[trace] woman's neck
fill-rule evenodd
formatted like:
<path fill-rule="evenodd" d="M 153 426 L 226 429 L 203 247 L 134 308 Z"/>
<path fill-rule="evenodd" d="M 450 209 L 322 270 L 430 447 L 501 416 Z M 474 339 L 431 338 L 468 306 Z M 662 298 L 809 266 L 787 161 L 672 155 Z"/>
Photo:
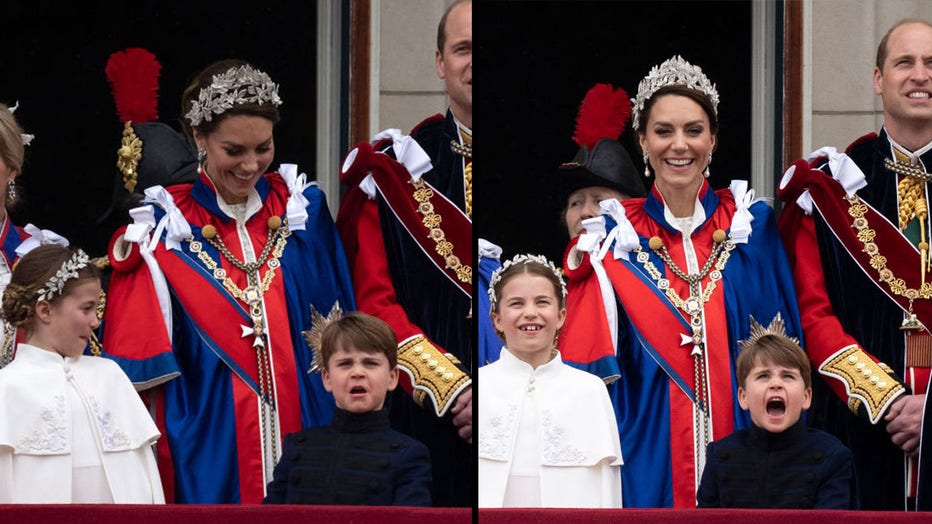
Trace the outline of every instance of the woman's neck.
<path fill-rule="evenodd" d="M 698 191 L 702 184 L 702 179 L 698 179 L 697 183 L 686 186 L 671 187 L 654 182 L 663 199 L 664 204 L 668 207 L 673 216 L 677 218 L 684 218 L 693 216 L 697 199 Z"/>

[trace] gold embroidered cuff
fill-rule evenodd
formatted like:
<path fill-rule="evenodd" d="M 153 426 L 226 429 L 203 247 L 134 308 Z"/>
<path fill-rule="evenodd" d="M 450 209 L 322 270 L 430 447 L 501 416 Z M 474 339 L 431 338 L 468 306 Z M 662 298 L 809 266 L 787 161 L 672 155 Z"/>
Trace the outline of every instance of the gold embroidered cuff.
<path fill-rule="evenodd" d="M 402 342 L 398 350 L 398 367 L 409 375 L 414 388 L 413 397 L 417 404 L 423 408 L 428 397 L 437 415 L 442 416 L 446 413 L 459 393 L 472 382 L 470 377 L 457 366 L 462 364 L 452 355 L 443 353 L 422 335 L 416 335 Z"/>
<path fill-rule="evenodd" d="M 894 399 L 906 391 L 904 387 L 894 376 L 891 369 L 883 363 L 875 363 L 859 346 L 853 345 L 842 349 L 823 362 L 819 368 L 821 374 L 842 380 L 849 396 L 848 407 L 856 414 L 862 405 L 871 423 L 876 424 Z"/>

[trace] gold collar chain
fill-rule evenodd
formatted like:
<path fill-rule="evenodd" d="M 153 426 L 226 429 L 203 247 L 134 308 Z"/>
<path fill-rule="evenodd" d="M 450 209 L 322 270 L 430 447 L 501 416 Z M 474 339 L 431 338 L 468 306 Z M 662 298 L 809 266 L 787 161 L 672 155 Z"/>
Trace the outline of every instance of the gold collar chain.
<path fill-rule="evenodd" d="M 461 128 L 459 130 L 463 142 L 461 143 L 456 140 L 451 140 L 450 147 L 453 152 L 464 157 L 464 185 L 466 213 L 471 219 L 472 205 L 472 135 Z"/>
<path fill-rule="evenodd" d="M 904 163 L 888 158 L 884 158 L 884 164 L 887 169 L 901 175 L 926 181 L 932 180 L 932 175 L 926 172 L 917 166 Z"/>
<path fill-rule="evenodd" d="M 659 237 L 652 237 L 649 242 L 649 247 L 659 256 L 675 275 L 690 285 L 690 296 L 684 300 L 670 284 L 669 280 L 665 278 L 651 261 L 647 252 L 642 251 L 640 247 L 636 248 L 637 260 L 657 283 L 657 287 L 662 290 L 670 301 L 689 316 L 693 333 L 691 339 L 693 345 L 692 356 L 700 356 L 704 350 L 702 330 L 702 312 L 704 304 L 710 300 L 730 256 L 730 252 L 736 247 L 727 237 L 724 231 L 716 230 L 713 235 L 714 246 L 711 253 L 698 274 L 689 274 L 680 269 L 672 260 Z M 711 280 L 704 290 L 700 292 L 700 283 L 708 275 Z"/>
<path fill-rule="evenodd" d="M 709 393 L 709 385 L 704 363 L 704 353 L 705 347 L 703 339 L 702 318 L 703 307 L 710 299 L 735 246 L 723 230 L 716 230 L 713 234 L 713 247 L 711 253 L 698 274 L 689 274 L 678 267 L 673 261 L 659 237 L 652 237 L 649 242 L 649 248 L 658 255 L 676 276 L 688 283 L 690 288 L 690 297 L 683 299 L 663 276 L 650 259 L 648 253 L 636 248 L 637 260 L 657 283 L 657 287 L 665 292 L 666 297 L 677 307 L 690 316 L 691 337 L 684 334 L 682 345 L 692 344 L 691 356 L 693 357 L 695 402 L 700 408 L 694 410 L 695 445 L 697 452 L 702 452 L 711 440 Z M 707 275 L 711 281 L 700 294 L 700 284 Z"/>
<path fill-rule="evenodd" d="M 214 278 L 221 282 L 230 295 L 246 304 L 249 308 L 253 324 L 250 332 L 243 335 L 251 334 L 255 337 L 253 346 L 257 348 L 264 347 L 264 317 L 262 309 L 262 298 L 270 287 L 275 275 L 275 270 L 280 267 L 280 260 L 290 233 L 287 224 L 283 224 L 279 217 L 271 217 L 269 221 L 269 227 L 266 242 L 261 253 L 254 262 L 247 263 L 236 258 L 225 245 L 213 226 L 207 225 L 202 228 L 202 235 L 205 241 L 217 249 L 220 254 L 234 266 L 246 273 L 248 286 L 241 290 L 220 266 L 204 251 L 201 242 L 189 238 L 190 249 L 211 273 Z M 260 281 L 258 274 L 259 270 L 264 263 L 268 268 Z"/>
<path fill-rule="evenodd" d="M 451 150 L 455 153 L 465 157 L 472 158 L 472 151 L 471 138 L 469 143 L 461 143 L 456 140 L 451 140 L 450 145 Z"/>
<path fill-rule="evenodd" d="M 253 327 L 242 326 L 243 336 L 254 335 L 253 347 L 256 351 L 258 378 L 261 398 L 265 404 L 274 410 L 273 381 L 270 361 L 265 346 L 264 316 L 262 306 L 262 298 L 270 287 L 275 274 L 275 270 L 280 267 L 280 260 L 291 232 L 278 216 L 269 218 L 269 230 L 264 248 L 256 261 L 248 264 L 237 259 L 225 245 L 213 226 L 207 225 L 202 228 L 202 237 L 215 248 L 234 266 L 246 272 L 248 285 L 241 290 L 220 266 L 204 251 L 201 243 L 189 238 L 191 250 L 212 274 L 214 278 L 221 282 L 230 295 L 248 305 Z M 261 280 L 258 277 L 258 270 L 264 262 L 268 268 Z M 263 414 L 263 432 L 266 432 L 266 418 Z"/>
<path fill-rule="evenodd" d="M 874 241 L 876 231 L 870 228 L 866 215 L 869 208 L 859 200 L 857 194 L 845 197 L 849 204 L 848 213 L 853 219 L 852 226 L 858 231 L 857 236 L 863 247 L 862 251 L 870 256 L 870 266 L 878 272 L 878 279 L 886 284 L 895 295 L 903 297 L 909 300 L 909 307 L 908 314 L 900 328 L 909 331 L 921 330 L 922 326 L 916 319 L 912 306 L 915 299 L 932 299 L 932 283 L 923 282 L 919 289 L 908 287 L 904 279 L 896 276 L 887 266 L 887 257 L 881 254 L 877 245 Z"/>
<path fill-rule="evenodd" d="M 2 368 L 9 364 L 13 360 L 14 354 L 14 344 L 16 333 L 16 328 L 4 320 L 0 322 L 0 329 L 2 329 L 2 343 L 0 343 L 0 368 Z"/>
<path fill-rule="evenodd" d="M 414 187 L 413 197 L 418 203 L 417 211 L 422 217 L 422 224 L 430 230 L 429 236 L 435 243 L 435 251 L 444 259 L 447 269 L 452 269 L 458 279 L 462 282 L 472 284 L 472 267 L 465 264 L 453 253 L 454 245 L 446 238 L 445 233 L 441 227 L 442 216 L 436 212 L 434 207 L 430 200 L 434 196 L 434 192 L 421 178 L 409 181 Z"/>

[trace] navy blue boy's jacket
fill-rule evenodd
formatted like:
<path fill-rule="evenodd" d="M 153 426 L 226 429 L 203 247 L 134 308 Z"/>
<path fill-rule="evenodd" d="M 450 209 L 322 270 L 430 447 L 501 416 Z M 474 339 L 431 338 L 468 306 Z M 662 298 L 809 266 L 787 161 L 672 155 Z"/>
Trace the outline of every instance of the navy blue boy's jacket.
<path fill-rule="evenodd" d="M 747 508 L 773 508 L 857 509 L 852 453 L 838 439 L 823 431 L 806 427 L 802 419 L 782 433 L 771 433 L 754 425 L 710 444 L 707 449 L 707 460 L 697 495 L 698 507 Z"/>
<path fill-rule="evenodd" d="M 312 428 L 286 435 L 281 459 L 275 469 L 263 503 L 339 505 L 430 506 L 430 460 L 428 448 L 420 442 L 390 428 L 387 410 L 357 414 L 336 408 L 331 426 Z"/>

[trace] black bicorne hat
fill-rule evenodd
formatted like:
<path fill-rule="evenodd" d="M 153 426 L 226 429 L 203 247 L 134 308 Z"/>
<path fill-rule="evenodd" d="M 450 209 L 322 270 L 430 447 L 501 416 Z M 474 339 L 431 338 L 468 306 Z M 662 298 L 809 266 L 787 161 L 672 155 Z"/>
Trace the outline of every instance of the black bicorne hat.
<path fill-rule="evenodd" d="M 573 139 L 581 147 L 572 160 L 559 166 L 558 172 L 560 189 L 564 199 L 577 190 L 585 187 L 602 186 L 617 190 L 631 197 L 642 197 L 646 195 L 646 189 L 639 173 L 626 149 L 617 139 L 623 132 L 631 111 L 631 102 L 626 92 L 609 84 L 597 84 L 587 92 L 580 106 L 575 133 Z"/>
<path fill-rule="evenodd" d="M 142 48 L 128 48 L 112 54 L 107 62 L 106 71 L 119 117 L 124 124 L 122 142 L 117 152 L 119 172 L 116 176 L 111 205 L 98 220 L 98 225 L 109 218 L 115 212 L 124 211 L 138 204 L 146 188 L 157 185 L 167 186 L 180 183 L 190 183 L 196 179 L 198 170 L 196 147 L 192 138 L 158 119 L 157 103 L 158 77 L 161 66 L 153 54 Z"/>
<path fill-rule="evenodd" d="M 584 187 L 601 186 L 617 190 L 631 197 L 643 197 L 647 194 L 640 174 L 625 148 L 615 139 L 606 138 L 600 140 L 590 149 L 585 145 L 580 148 L 572 161 L 562 164 L 559 168 L 562 192 L 566 198 L 575 191 Z"/>

